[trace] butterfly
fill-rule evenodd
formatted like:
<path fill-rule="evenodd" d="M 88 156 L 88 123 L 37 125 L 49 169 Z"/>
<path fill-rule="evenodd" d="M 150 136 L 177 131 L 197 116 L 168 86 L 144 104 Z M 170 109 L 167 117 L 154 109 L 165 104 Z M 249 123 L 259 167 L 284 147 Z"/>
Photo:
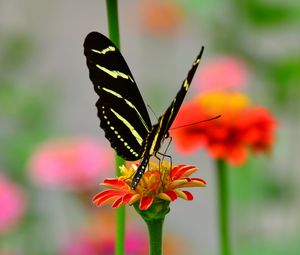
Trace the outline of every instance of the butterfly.
<path fill-rule="evenodd" d="M 191 83 L 193 77 L 199 64 L 204 48 L 203 46 L 193 64 L 174 99 L 166 110 L 159 118 L 157 123 L 152 125 L 146 106 L 135 81 L 127 64 L 121 53 L 117 48 L 107 37 L 100 33 L 96 32 L 91 32 L 86 37 L 84 43 L 84 53 L 86 57 L 86 61 L 89 71 L 89 76 L 99 97 L 96 105 L 100 122 L 100 126 L 104 131 L 106 137 L 117 154 L 125 160 L 132 161 L 141 160 L 130 185 L 132 189 L 136 188 L 145 171 L 151 156 L 156 155 L 165 139 L 169 136 L 168 132 L 178 112 Z"/>

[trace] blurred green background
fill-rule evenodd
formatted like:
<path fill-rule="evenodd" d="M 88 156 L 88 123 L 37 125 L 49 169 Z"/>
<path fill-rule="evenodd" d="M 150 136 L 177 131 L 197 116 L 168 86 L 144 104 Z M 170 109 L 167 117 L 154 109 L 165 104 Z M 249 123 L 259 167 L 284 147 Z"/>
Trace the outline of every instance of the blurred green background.
<path fill-rule="evenodd" d="M 158 116 L 168 106 L 185 76 L 189 66 L 201 47 L 206 46 L 202 64 L 212 58 L 224 55 L 239 57 L 247 64 L 249 75 L 246 91 L 255 103 L 269 108 L 278 121 L 279 126 L 273 151 L 269 156 L 251 157 L 243 167 L 230 169 L 230 178 L 232 239 L 234 254 L 245 255 L 300 255 L 299 179 L 300 121 L 299 115 L 300 103 L 300 1 L 232 0 L 226 1 L 206 0 L 148 1 L 147 0 L 120 1 L 119 9 L 122 52 L 130 67 L 145 100 Z M 64 186 L 38 185 L 30 178 L 28 165 L 33 153 L 42 142 L 52 139 L 85 137 L 96 138 L 108 152 L 110 147 L 98 125 L 95 104 L 97 97 L 89 80 L 83 52 L 83 40 L 89 32 L 95 30 L 107 34 L 106 9 L 104 0 L 81 1 L 5 0 L 0 3 L 0 175 L 21 190 L 24 206 L 21 215 L 13 226 L 2 230 L 0 225 L 0 255 L 101 254 L 114 254 L 102 251 L 97 253 L 91 248 L 78 248 L 76 252 L 66 251 L 67 243 L 78 244 L 77 238 L 102 233 L 99 237 L 113 231 L 113 224 L 107 225 L 94 218 L 101 217 L 110 219 L 112 208 L 96 209 L 91 203 L 91 198 L 99 189 L 97 185 L 103 178 L 114 176 L 114 170 L 107 171 L 105 175 L 94 180 L 94 186 L 80 191 L 68 190 Z M 195 164 L 201 169 L 199 176 L 207 181 L 208 187 L 195 192 L 195 200 L 191 202 L 180 201 L 173 204 L 165 228 L 169 254 L 218 254 L 218 243 L 214 169 L 213 162 L 204 151 L 183 158 L 172 147 L 170 152 L 175 163 Z M 129 228 L 146 236 L 145 226 L 129 207 Z M 132 238 L 135 246 L 145 245 L 140 240 Z M 187 98 L 199 93 L 191 88 Z M 146 254 L 141 251 L 129 252 L 130 255 Z M 160 3 L 167 5 L 160 15 Z M 1 207 L 5 213 L 6 202 Z M 98 231 L 90 230 L 97 225 Z"/>

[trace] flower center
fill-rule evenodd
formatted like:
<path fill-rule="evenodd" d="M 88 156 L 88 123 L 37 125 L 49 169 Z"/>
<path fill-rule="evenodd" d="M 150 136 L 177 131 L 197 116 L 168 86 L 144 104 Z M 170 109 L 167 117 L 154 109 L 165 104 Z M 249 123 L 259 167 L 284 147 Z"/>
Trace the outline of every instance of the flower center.
<path fill-rule="evenodd" d="M 244 94 L 236 92 L 209 92 L 211 93 L 206 93 L 199 96 L 196 100 L 196 101 L 200 103 L 203 108 L 209 109 L 214 112 L 227 111 L 225 110 L 235 111 L 239 111 L 242 109 L 246 108 L 250 103 L 250 102 L 249 98 L 244 95 Z"/>

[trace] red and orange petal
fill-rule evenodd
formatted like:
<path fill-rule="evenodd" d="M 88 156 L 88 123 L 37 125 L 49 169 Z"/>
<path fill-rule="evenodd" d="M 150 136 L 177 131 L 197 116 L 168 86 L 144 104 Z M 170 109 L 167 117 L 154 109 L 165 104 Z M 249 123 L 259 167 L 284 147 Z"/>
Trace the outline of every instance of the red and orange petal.
<path fill-rule="evenodd" d="M 148 197 L 142 196 L 140 201 L 139 208 L 142 210 L 147 210 L 152 204 L 154 200 L 154 199 L 153 195 L 152 197 Z"/>
<path fill-rule="evenodd" d="M 183 165 L 179 165 L 175 167 L 174 167 L 171 172 L 171 179 L 173 180 L 177 180 L 181 178 L 185 178 L 189 176 L 198 170 L 197 169 L 195 166 Z"/>
<path fill-rule="evenodd" d="M 198 102 L 192 101 L 184 104 L 181 108 L 170 130 L 171 136 L 175 138 L 174 141 L 177 148 L 180 152 L 185 153 L 189 153 L 197 151 L 200 148 L 206 145 L 207 141 L 207 137 L 205 133 L 206 126 L 210 124 L 210 123 L 201 124 L 193 125 L 185 127 L 179 127 L 181 126 L 196 122 L 200 120 L 204 120 L 209 118 L 212 116 L 209 116 L 200 108 Z"/>
<path fill-rule="evenodd" d="M 219 144 L 219 146 L 208 146 L 208 151 L 210 155 L 214 158 L 219 159 L 223 159 L 225 160 L 232 165 L 236 166 L 240 165 L 246 161 L 248 153 L 246 147 L 242 145 L 237 144 L 227 145 Z"/>
<path fill-rule="evenodd" d="M 187 191 L 180 190 L 176 190 L 176 192 L 178 196 L 179 197 L 186 200 L 190 200 L 189 201 L 193 200 L 193 197 L 191 193 Z"/>
<path fill-rule="evenodd" d="M 156 198 L 159 198 L 171 202 L 177 199 L 178 197 L 187 200 L 192 200 L 193 198 L 190 192 L 178 189 L 180 188 L 195 187 L 203 187 L 206 185 L 205 181 L 199 178 L 190 178 L 189 176 L 198 170 L 194 166 L 182 165 L 175 166 L 174 168 L 170 169 L 170 165 L 166 165 L 163 161 L 160 172 L 158 165 L 150 161 L 150 169 L 146 171 L 135 191 L 130 188 L 130 181 L 122 177 L 111 179 L 106 179 L 101 185 L 110 188 L 97 194 L 93 199 L 93 203 L 99 206 L 107 204 L 112 204 L 112 207 L 116 208 L 121 205 L 132 204 L 139 201 L 139 208 L 142 210 L 147 210 L 153 203 Z"/>
<path fill-rule="evenodd" d="M 158 197 L 164 200 L 169 201 L 170 201 L 170 202 L 175 200 L 177 199 L 177 195 L 175 191 L 171 190 L 167 190 L 169 191 L 163 192 L 158 194 Z"/>
<path fill-rule="evenodd" d="M 259 107 L 250 110 L 248 114 L 250 116 L 248 120 L 243 120 L 248 123 L 248 128 L 246 128 L 243 139 L 251 146 L 252 151 L 268 151 L 271 147 L 274 141 L 274 132 L 277 125 L 276 121 L 266 109 Z"/>
<path fill-rule="evenodd" d="M 131 190 L 129 185 L 121 179 L 112 178 L 109 178 L 105 179 L 103 183 L 100 185 L 115 189 L 120 189 L 125 191 L 129 191 Z"/>
<path fill-rule="evenodd" d="M 179 197 L 186 200 L 190 201 L 193 200 L 193 197 L 191 193 L 187 191 L 177 189 L 175 190 L 170 190 L 166 192 L 162 193 L 159 194 L 158 197 L 164 200 L 172 202 L 176 200 Z"/>
<path fill-rule="evenodd" d="M 239 165 L 245 162 L 249 149 L 255 152 L 268 152 L 274 141 L 274 134 L 276 127 L 276 121 L 267 109 L 260 107 L 254 107 L 250 105 L 247 97 L 239 93 L 207 93 L 199 97 L 192 102 L 183 105 L 174 123 L 173 127 L 181 126 L 210 118 L 219 114 L 223 115 L 218 119 L 207 122 L 171 130 L 171 134 L 174 138 L 175 145 L 179 151 L 186 153 L 190 153 L 204 147 L 214 159 L 224 159 L 233 165 Z"/>

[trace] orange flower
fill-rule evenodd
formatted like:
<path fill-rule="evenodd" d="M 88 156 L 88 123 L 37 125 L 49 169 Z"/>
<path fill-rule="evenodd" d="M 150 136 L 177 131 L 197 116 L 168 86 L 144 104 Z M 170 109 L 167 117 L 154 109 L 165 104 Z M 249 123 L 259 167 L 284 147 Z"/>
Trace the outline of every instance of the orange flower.
<path fill-rule="evenodd" d="M 182 128 L 171 130 L 171 133 L 174 138 L 175 144 L 179 151 L 187 153 L 192 152 L 200 148 L 205 147 L 211 156 L 217 159 L 224 159 L 233 165 L 239 165 L 245 162 L 249 149 L 255 152 L 268 152 L 274 140 L 274 131 L 276 127 L 276 122 L 268 110 L 262 107 L 257 107 L 251 106 L 248 98 L 244 95 L 240 93 L 211 92 L 198 97 L 193 101 L 184 105 L 181 109 L 176 120 L 173 125 L 175 127 L 211 118 L 213 116 L 222 115 L 219 119 L 208 122 L 204 124 L 193 125 Z"/>
<path fill-rule="evenodd" d="M 128 169 L 124 166 L 121 167 L 121 176 L 118 178 L 105 179 L 100 185 L 105 186 L 111 189 L 100 192 L 93 198 L 93 202 L 98 206 L 106 204 L 112 204 L 112 207 L 115 208 L 127 204 L 131 205 L 139 201 L 139 210 L 146 210 L 151 206 L 155 199 L 160 199 L 171 202 L 175 200 L 179 197 L 189 201 L 193 199 L 192 193 L 188 192 L 179 188 L 194 187 L 203 187 L 206 185 L 205 181 L 199 178 L 190 178 L 189 176 L 195 172 L 197 168 L 193 166 L 183 165 L 179 165 L 171 168 L 171 166 L 163 161 L 159 168 L 158 163 L 150 162 L 148 171 L 146 171 L 136 189 L 132 190 L 130 186 L 134 172 L 138 166 L 134 164 Z"/>
<path fill-rule="evenodd" d="M 147 1 L 141 2 L 140 7 L 138 12 L 140 16 L 140 25 L 148 32 L 155 35 L 172 35 L 176 33 L 179 27 L 182 22 L 184 17 L 183 8 L 177 3 L 173 1 L 155 1 Z"/>

